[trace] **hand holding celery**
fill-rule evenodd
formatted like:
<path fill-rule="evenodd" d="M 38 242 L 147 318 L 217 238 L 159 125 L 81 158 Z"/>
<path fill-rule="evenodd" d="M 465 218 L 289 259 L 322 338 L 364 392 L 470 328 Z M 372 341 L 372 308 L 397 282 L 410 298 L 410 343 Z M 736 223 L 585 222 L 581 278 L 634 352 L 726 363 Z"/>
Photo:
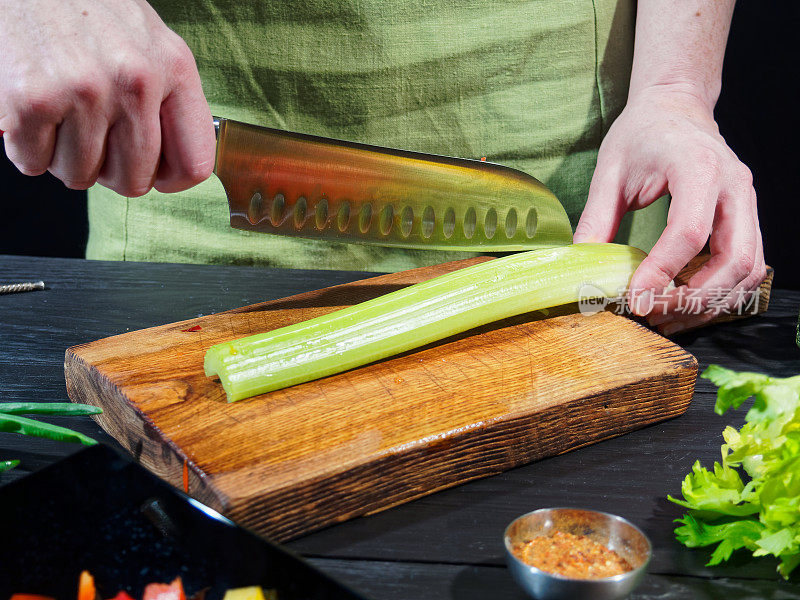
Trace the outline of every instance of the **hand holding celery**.
<path fill-rule="evenodd" d="M 678 541 L 689 547 L 717 545 L 708 564 L 714 565 L 728 559 L 734 550 L 746 547 L 755 557 L 772 555 L 781 560 L 777 570 L 786 578 L 800 563 L 800 376 L 782 379 L 755 373 L 738 373 L 712 364 L 701 376 L 720 386 L 714 412 L 721 415 L 731 408 L 739 408 L 749 397 L 754 397 L 754 403 L 745 417 L 746 423 L 739 431 L 729 426 L 723 431 L 722 462 L 714 464 L 713 472 L 701 467 L 698 460 L 681 485 L 684 501 L 667 496 L 672 501 L 689 509 L 690 513 L 677 521 L 683 525 L 674 530 Z"/>
<path fill-rule="evenodd" d="M 418 347 L 485 324 L 527 312 L 577 301 L 582 284 L 592 284 L 599 295 L 613 296 L 626 287 L 645 254 L 632 247 L 613 244 L 581 244 L 515 254 L 456 271 L 314 319 L 265 333 L 215 345 L 207 351 L 204 364 L 206 376 L 219 375 L 230 402 L 338 373 Z"/>

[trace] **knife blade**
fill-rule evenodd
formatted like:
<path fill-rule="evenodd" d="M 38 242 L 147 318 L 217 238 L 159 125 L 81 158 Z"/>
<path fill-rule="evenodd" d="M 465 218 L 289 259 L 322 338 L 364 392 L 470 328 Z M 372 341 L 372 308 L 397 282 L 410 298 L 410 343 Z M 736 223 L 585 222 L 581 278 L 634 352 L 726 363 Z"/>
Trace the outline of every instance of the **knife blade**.
<path fill-rule="evenodd" d="M 489 162 L 419 153 L 278 130 L 215 117 L 217 141 L 215 173 L 222 183 L 229 202 L 231 226 L 238 229 L 292 236 L 410 248 L 475 251 L 514 251 L 566 245 L 572 242 L 572 230 L 563 206 L 545 185 L 524 172 Z"/>

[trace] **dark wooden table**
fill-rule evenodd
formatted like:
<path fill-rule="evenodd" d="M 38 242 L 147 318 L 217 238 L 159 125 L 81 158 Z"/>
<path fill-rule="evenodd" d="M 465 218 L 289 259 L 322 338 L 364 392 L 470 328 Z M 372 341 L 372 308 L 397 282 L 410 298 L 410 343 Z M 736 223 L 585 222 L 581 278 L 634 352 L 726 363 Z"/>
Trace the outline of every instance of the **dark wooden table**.
<path fill-rule="evenodd" d="M 726 566 L 707 568 L 708 550 L 688 550 L 673 541 L 671 521 L 680 515 L 680 509 L 666 500 L 667 493 L 678 494 L 681 480 L 697 458 L 707 465 L 719 457 L 722 430 L 726 424 L 741 425 L 741 413 L 717 417 L 712 410 L 716 391 L 707 381 L 700 379 L 691 408 L 682 417 L 564 455 L 534 463 L 503 474 L 450 489 L 370 517 L 361 518 L 300 538 L 287 545 L 321 568 L 377 600 L 478 599 L 484 600 L 523 599 L 504 566 L 501 536 L 506 525 L 519 514 L 549 505 L 589 507 L 622 515 L 645 529 L 655 546 L 649 577 L 631 597 L 636 599 L 721 598 L 800 598 L 800 584 L 783 582 L 775 573 L 775 561 L 737 556 Z M 49 287 L 46 291 L 0 296 L 0 401 L 67 401 L 63 373 L 63 352 L 69 346 L 131 330 L 180 320 L 362 278 L 365 274 L 351 272 L 298 271 L 164 264 L 94 262 L 81 260 L 0 256 L 0 283 L 43 279 Z M 782 376 L 800 374 L 800 350 L 794 345 L 795 325 L 800 304 L 800 292 L 774 291 L 768 314 L 684 335 L 677 340 L 698 358 L 702 369 L 710 363 Z M 16 470 L 0 475 L 0 486 L 78 450 L 75 446 L 9 434 L 0 434 L 0 460 L 19 458 L 23 462 Z M 118 447 L 90 418 L 51 418 L 46 420 L 74 428 Z"/>

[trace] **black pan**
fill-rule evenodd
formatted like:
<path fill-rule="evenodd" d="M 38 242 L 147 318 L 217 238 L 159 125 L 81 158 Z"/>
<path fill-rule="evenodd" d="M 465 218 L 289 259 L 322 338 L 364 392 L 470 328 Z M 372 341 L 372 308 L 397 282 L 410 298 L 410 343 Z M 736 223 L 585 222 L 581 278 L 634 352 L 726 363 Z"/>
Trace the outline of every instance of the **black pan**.
<path fill-rule="evenodd" d="M 277 589 L 279 600 L 366 600 L 364 596 L 350 590 L 290 552 L 251 533 L 177 491 L 129 459 L 107 447 L 98 445 L 84 450 L 38 472 L 0 488 L 0 600 L 5 600 L 14 592 L 43 594 L 62 600 L 75 600 L 79 573 L 85 569 L 93 573 L 100 596 L 110 598 L 122 589 L 139 598 L 147 582 L 168 582 L 180 575 L 188 595 L 209 587 L 206 600 L 220 600 L 226 589 L 255 585 Z"/>

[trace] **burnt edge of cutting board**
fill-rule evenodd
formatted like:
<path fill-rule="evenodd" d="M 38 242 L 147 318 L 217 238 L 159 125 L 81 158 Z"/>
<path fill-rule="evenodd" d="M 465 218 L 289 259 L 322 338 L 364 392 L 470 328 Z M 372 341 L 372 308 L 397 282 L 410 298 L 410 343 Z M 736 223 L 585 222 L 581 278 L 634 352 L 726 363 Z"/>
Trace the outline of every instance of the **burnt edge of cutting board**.
<path fill-rule="evenodd" d="M 248 497 L 231 497 L 188 458 L 181 448 L 161 432 L 151 418 L 127 400 L 125 394 L 98 369 L 79 356 L 84 344 L 68 349 L 64 362 L 69 398 L 107 409 L 95 419 L 145 466 L 180 489 L 184 464 L 188 466 L 191 495 L 244 525 L 280 541 L 361 515 L 374 513 L 445 488 L 512 468 L 535 460 L 567 452 L 684 413 L 691 399 L 697 374 L 697 361 L 693 356 L 647 328 L 628 323 L 653 339 L 654 346 L 672 367 L 668 377 L 646 378 L 534 413 L 503 416 L 475 427 L 386 452 L 367 463 L 305 480 L 288 494 L 281 488 Z M 578 426 L 578 416 L 583 430 L 580 439 L 569 432 Z M 320 290 L 293 297 L 298 300 L 318 296 Z M 226 311 L 232 313 L 254 310 L 255 305 Z M 361 283 L 356 282 L 324 290 L 331 290 Z"/>
<path fill-rule="evenodd" d="M 177 488 L 183 490 L 183 470 L 185 464 L 188 471 L 190 495 L 221 512 L 227 510 L 227 497 L 209 484 L 207 475 L 191 461 L 181 448 L 160 430 L 148 415 L 128 400 L 124 393 L 95 366 L 88 363 L 76 353 L 87 344 L 81 344 L 67 349 L 65 356 L 65 377 L 68 396 L 74 402 L 86 403 L 102 408 L 104 412 L 91 416 L 106 432 L 114 438 L 140 463 L 154 473 Z M 116 398 L 117 402 L 107 401 L 108 396 Z M 160 456 L 160 462 L 155 461 L 155 456 Z"/>

